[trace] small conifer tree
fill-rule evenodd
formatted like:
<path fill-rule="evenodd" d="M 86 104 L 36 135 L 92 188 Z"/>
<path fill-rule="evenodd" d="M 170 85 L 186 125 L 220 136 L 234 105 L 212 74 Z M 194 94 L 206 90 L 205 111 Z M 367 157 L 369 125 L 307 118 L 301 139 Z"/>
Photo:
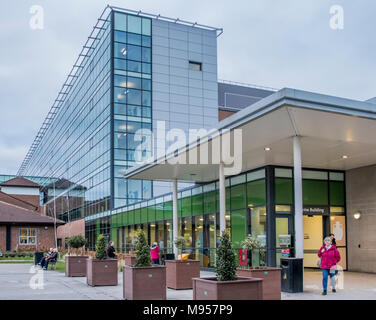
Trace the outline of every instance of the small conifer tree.
<path fill-rule="evenodd" d="M 106 259 L 106 240 L 103 235 L 104 234 L 99 234 L 97 238 L 96 245 L 96 259 L 102 260 Z"/>
<path fill-rule="evenodd" d="M 149 245 L 148 245 L 146 240 L 145 233 L 141 229 L 137 232 L 136 236 L 136 238 L 137 236 L 135 250 L 136 248 L 136 260 L 135 267 L 144 267 L 151 266 L 151 258 Z"/>
<path fill-rule="evenodd" d="M 223 230 L 220 240 L 220 244 L 217 250 L 216 269 L 216 275 L 218 281 L 230 281 L 236 279 L 236 259 L 234 250 L 233 250 L 231 241 L 227 232 Z"/>
<path fill-rule="evenodd" d="M 182 260 L 182 252 L 185 247 L 185 241 L 184 237 L 180 236 L 178 236 L 175 240 L 174 242 L 178 250 L 178 254 L 180 251 L 180 260 Z"/>

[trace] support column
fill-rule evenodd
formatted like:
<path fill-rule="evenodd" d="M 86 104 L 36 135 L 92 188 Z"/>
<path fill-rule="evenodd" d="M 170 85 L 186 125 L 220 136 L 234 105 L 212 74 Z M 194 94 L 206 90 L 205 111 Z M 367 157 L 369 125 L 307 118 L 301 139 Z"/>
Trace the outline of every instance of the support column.
<path fill-rule="evenodd" d="M 300 137 L 296 136 L 293 139 L 293 145 L 294 167 L 294 198 L 295 220 L 295 257 L 299 258 L 303 258 L 303 212 L 302 189 L 302 171 L 301 150 Z"/>
<path fill-rule="evenodd" d="M 219 213 L 220 231 L 220 235 L 222 235 L 222 232 L 226 230 L 226 221 L 225 217 L 226 211 L 226 189 L 225 184 L 224 165 L 222 161 L 219 165 L 219 200 L 220 208 Z"/>
<path fill-rule="evenodd" d="M 175 259 L 178 259 L 178 249 L 175 244 L 174 242 L 175 240 L 178 236 L 178 211 L 177 192 L 177 179 L 174 179 L 173 182 L 172 204 L 173 214 L 173 251 L 175 255 Z"/>

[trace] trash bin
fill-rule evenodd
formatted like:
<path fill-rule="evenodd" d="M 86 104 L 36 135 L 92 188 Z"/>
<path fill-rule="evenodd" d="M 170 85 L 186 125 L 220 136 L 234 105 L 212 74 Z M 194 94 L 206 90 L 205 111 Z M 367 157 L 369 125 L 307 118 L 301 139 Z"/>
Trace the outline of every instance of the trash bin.
<path fill-rule="evenodd" d="M 303 292 L 303 258 L 289 258 L 285 257 L 281 259 L 281 291 L 286 292 L 292 293 Z"/>
<path fill-rule="evenodd" d="M 44 254 L 43 252 L 35 252 L 34 255 L 34 262 L 36 266 L 40 261 L 43 258 Z"/>
<path fill-rule="evenodd" d="M 163 254 L 162 257 L 162 265 L 165 265 L 165 260 L 174 260 L 175 258 L 175 257 L 174 253 L 171 253 L 167 254 Z"/>

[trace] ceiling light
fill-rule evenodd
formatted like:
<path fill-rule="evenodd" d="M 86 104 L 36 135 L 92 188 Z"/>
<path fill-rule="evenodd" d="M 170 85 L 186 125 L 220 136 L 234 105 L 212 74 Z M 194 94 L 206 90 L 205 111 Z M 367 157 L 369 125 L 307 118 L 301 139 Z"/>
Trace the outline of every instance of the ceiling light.
<path fill-rule="evenodd" d="M 343 155 L 342 158 L 344 159 L 348 159 L 348 156 L 347 155 Z"/>
<path fill-rule="evenodd" d="M 269 147 L 265 147 L 264 150 L 266 151 L 270 151 L 272 149 Z"/>
<path fill-rule="evenodd" d="M 359 220 L 361 216 L 361 214 L 358 210 L 358 212 L 355 212 L 353 216 L 354 216 L 354 219 Z"/>

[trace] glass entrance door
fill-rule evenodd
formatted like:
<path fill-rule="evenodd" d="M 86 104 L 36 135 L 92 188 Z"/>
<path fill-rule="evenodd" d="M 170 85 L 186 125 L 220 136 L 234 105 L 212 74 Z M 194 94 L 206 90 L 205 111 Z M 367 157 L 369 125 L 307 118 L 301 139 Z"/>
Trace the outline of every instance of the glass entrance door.
<path fill-rule="evenodd" d="M 276 264 L 278 268 L 280 265 L 280 257 L 288 257 L 292 255 L 292 245 L 293 241 L 292 236 L 293 225 L 292 216 L 281 215 L 277 215 L 276 218 Z"/>
<path fill-rule="evenodd" d="M 304 267 L 317 268 L 317 264 L 318 258 L 317 253 L 320 248 L 322 244 L 323 238 L 323 216 L 319 215 L 303 215 L 303 236 L 304 258 Z"/>

